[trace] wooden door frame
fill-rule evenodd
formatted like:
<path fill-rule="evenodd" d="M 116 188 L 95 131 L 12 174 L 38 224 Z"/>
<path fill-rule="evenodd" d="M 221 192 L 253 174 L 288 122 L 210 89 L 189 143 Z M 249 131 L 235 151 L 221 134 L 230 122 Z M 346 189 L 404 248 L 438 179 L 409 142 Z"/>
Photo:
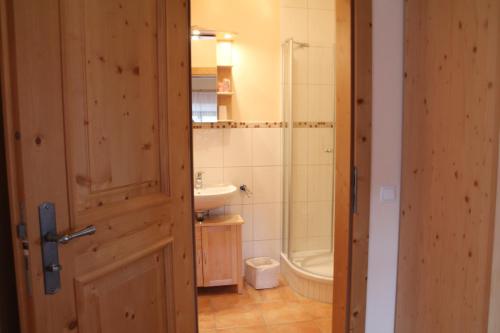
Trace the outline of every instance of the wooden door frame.
<path fill-rule="evenodd" d="M 7 1 L 1 0 L 0 3 L 0 74 L 2 101 L 2 110 L 4 125 L 4 137 L 6 160 L 6 167 L 9 178 L 8 184 L 9 200 L 11 219 L 11 236 L 13 248 L 14 262 L 14 267 L 16 279 L 17 296 L 19 319 L 19 324 L 21 332 L 30 332 L 30 327 L 28 298 L 29 296 L 27 275 L 23 269 L 24 256 L 22 245 L 17 236 L 17 231 L 15 227 L 21 219 L 20 214 L 20 203 L 17 183 L 13 184 L 10 179 L 18 179 L 18 174 L 16 166 L 16 161 L 15 134 L 12 130 L 17 121 L 14 115 L 13 80 L 12 66 L 13 62 L 10 51 L 12 47 L 8 31 L 12 29 L 12 18 L 7 15 L 8 7 Z"/>
<path fill-rule="evenodd" d="M 335 261 L 333 323 L 333 332 L 345 332 L 349 329 L 358 332 L 364 332 L 366 301 L 366 277 L 367 273 L 370 191 L 371 141 L 371 95 L 372 91 L 371 72 L 371 1 L 354 5 L 354 0 L 336 0 L 337 30 L 336 74 L 337 92 L 336 100 L 337 120 L 336 142 L 353 142 L 354 149 L 338 146 L 337 155 L 338 165 L 335 171 L 336 186 L 335 195 L 337 203 L 343 203 L 335 205 Z M 4 122 L 11 125 L 6 127 L 5 140 L 8 159 L 7 166 L 10 175 L 16 176 L 15 159 L 15 134 L 8 131 L 13 128 L 16 121 L 12 112 L 13 104 L 11 85 L 11 60 L 7 51 L 9 47 L 8 31 L 9 21 L 6 12 L 6 1 L 0 1 L 1 47 L 1 74 Z M 20 320 L 22 331 L 28 332 L 28 305 L 26 301 L 28 293 L 21 264 L 15 266 L 19 292 L 18 296 Z M 358 212 L 351 215 L 351 172 L 353 163 L 358 167 Z M 17 224 L 20 218 L 17 185 L 9 184 L 9 194 L 13 225 Z M 15 262 L 22 263 L 24 259 L 21 247 L 16 245 L 14 249 Z M 17 242 L 16 230 L 12 230 L 12 239 Z M 353 118 L 357 121 L 354 127 Z"/>
<path fill-rule="evenodd" d="M 365 332 L 367 278 L 370 201 L 371 157 L 372 80 L 372 1 L 336 0 L 336 55 L 335 64 L 336 102 L 336 128 L 335 137 L 336 147 L 334 229 L 334 265 L 333 332 Z M 357 178 L 355 210 L 353 214 L 353 172 L 355 166 Z M 340 144 L 346 142 L 352 143 L 348 145 Z"/>

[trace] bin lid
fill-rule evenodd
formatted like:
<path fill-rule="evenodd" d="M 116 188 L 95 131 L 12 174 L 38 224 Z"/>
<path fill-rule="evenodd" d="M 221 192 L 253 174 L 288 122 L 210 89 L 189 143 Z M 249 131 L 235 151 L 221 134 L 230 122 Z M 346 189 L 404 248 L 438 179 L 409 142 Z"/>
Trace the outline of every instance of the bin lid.
<path fill-rule="evenodd" d="M 255 258 L 251 258 L 246 260 L 246 264 L 252 267 L 259 269 L 272 268 L 278 266 L 279 266 L 279 262 L 269 257 L 257 257 Z"/>

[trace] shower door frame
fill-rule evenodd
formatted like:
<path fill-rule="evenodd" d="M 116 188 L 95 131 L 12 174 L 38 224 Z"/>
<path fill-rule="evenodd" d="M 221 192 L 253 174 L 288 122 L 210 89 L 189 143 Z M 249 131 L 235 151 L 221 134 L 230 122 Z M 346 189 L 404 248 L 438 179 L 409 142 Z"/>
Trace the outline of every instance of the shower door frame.
<path fill-rule="evenodd" d="M 297 268 L 320 278 L 328 278 L 333 279 L 333 276 L 329 276 L 312 271 L 298 264 L 295 257 L 292 253 L 294 237 L 290 237 L 293 232 L 293 214 L 292 214 L 294 202 L 293 181 L 294 177 L 293 152 L 294 137 L 293 133 L 294 129 L 294 110 L 293 106 L 294 102 L 293 88 L 295 83 L 293 66 L 294 52 L 294 48 L 309 48 L 310 44 L 306 42 L 302 42 L 298 41 L 293 38 L 288 38 L 281 44 L 282 66 L 282 80 L 283 84 L 282 97 L 283 112 L 282 116 L 282 120 L 287 124 L 283 133 L 283 161 L 284 165 L 283 176 L 283 215 L 282 244 L 281 251 L 286 257 L 290 264 Z M 333 253 L 333 239 L 330 238 L 330 247 L 327 249 L 323 248 L 315 251 Z M 333 208 L 334 202 L 332 193 L 331 204 L 329 210 L 332 214 L 331 220 L 333 218 Z M 334 148 L 335 145 L 333 140 L 331 143 Z M 333 176 L 331 187 L 333 188 Z M 334 125 L 331 130 L 334 132 Z M 333 228 L 332 231 L 332 238 L 333 238 Z"/>
<path fill-rule="evenodd" d="M 366 300 L 367 282 L 370 201 L 372 92 L 372 1 L 336 0 L 336 51 L 335 64 L 336 102 L 336 126 L 335 136 L 336 148 L 334 179 L 334 220 L 334 275 L 333 316 L 332 333 L 351 332 L 361 333 L 365 331 Z M 353 174 L 357 175 L 354 182 Z"/>

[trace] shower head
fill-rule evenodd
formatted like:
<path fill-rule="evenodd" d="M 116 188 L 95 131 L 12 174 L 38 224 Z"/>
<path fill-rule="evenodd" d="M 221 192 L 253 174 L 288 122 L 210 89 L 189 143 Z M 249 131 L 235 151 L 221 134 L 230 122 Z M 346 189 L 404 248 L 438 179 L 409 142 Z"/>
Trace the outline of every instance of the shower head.
<path fill-rule="evenodd" d="M 309 43 L 301 42 L 299 42 L 293 41 L 294 46 L 298 48 L 304 48 L 309 47 Z"/>
<path fill-rule="evenodd" d="M 287 44 L 292 43 L 294 47 L 299 48 L 303 48 L 311 46 L 309 44 L 309 43 L 295 41 L 293 38 L 288 38 L 290 39 L 285 40 L 282 45 L 283 46 Z"/>

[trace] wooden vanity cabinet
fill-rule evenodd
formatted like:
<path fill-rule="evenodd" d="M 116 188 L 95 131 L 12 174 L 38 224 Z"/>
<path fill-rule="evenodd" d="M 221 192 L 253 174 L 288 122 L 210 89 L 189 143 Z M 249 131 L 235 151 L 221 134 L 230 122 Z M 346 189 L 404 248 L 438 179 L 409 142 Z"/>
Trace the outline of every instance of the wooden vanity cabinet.
<path fill-rule="evenodd" d="M 195 230 L 195 248 L 196 270 L 196 285 L 198 286 L 202 286 L 203 284 L 203 260 L 202 241 L 202 237 L 201 232 L 202 234 L 201 226 L 200 228 L 197 223 Z"/>
<path fill-rule="evenodd" d="M 206 287 L 230 285 L 237 285 L 239 293 L 242 289 L 242 253 L 241 226 L 243 222 L 242 218 L 238 215 L 219 217 L 196 224 L 195 230 L 196 250 L 196 263 L 197 287 Z"/>

